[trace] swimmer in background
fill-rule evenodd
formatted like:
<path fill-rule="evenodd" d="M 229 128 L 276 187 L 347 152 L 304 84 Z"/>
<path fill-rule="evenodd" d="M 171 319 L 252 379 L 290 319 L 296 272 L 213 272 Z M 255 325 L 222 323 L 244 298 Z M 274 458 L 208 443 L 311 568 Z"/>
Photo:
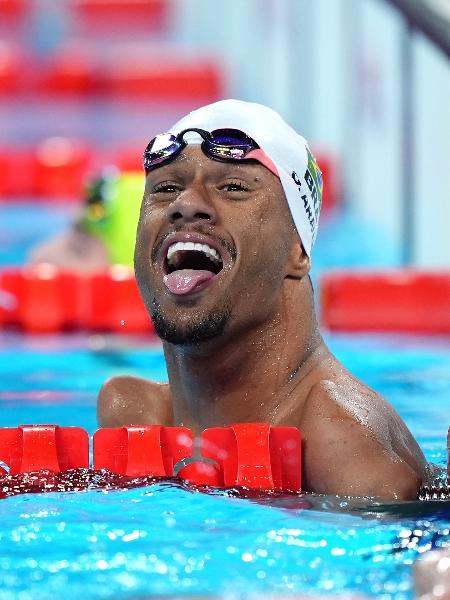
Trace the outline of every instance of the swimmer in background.
<path fill-rule="evenodd" d="M 203 107 L 180 120 L 168 133 L 155 137 L 144 154 L 146 180 L 135 249 L 135 269 L 140 291 L 164 348 L 169 384 L 162 384 L 130 376 L 113 377 L 103 385 L 98 398 L 98 417 L 101 427 L 141 424 L 185 425 L 197 435 L 205 428 L 243 422 L 267 422 L 277 426 L 297 426 L 303 437 L 303 489 L 310 492 L 401 500 L 416 499 L 427 469 L 424 456 L 402 419 L 388 402 L 349 373 L 327 348 L 318 327 L 310 277 L 311 251 L 318 224 L 322 190 L 321 173 L 304 140 L 271 109 L 257 104 L 228 100 Z"/>
<path fill-rule="evenodd" d="M 84 204 L 80 215 L 67 231 L 41 243 L 30 252 L 29 264 L 49 263 L 62 268 L 85 272 L 90 272 L 103 270 L 114 264 L 126 265 L 132 267 L 136 232 L 144 180 L 142 172 L 137 171 L 121 172 L 116 167 L 106 167 L 98 177 L 92 179 L 86 187 Z"/>

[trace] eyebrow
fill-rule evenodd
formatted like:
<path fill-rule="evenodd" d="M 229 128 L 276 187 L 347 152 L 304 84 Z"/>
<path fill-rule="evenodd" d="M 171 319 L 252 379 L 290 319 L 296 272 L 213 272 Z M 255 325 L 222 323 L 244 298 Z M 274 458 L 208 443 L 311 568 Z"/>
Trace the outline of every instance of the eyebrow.
<path fill-rule="evenodd" d="M 243 176 L 255 178 L 256 172 L 260 173 L 260 169 L 266 168 L 253 158 L 241 163 L 215 160 L 205 156 L 209 162 L 207 163 L 211 176 Z M 175 160 L 170 162 L 150 171 L 147 176 L 148 179 L 155 175 L 154 182 L 164 178 L 173 176 L 184 178 L 190 178 L 193 170 L 192 162 L 190 165 L 183 161 L 179 161 L 177 156 Z M 158 172 L 162 178 L 157 177 Z M 250 172 L 248 169 L 250 166 Z"/>

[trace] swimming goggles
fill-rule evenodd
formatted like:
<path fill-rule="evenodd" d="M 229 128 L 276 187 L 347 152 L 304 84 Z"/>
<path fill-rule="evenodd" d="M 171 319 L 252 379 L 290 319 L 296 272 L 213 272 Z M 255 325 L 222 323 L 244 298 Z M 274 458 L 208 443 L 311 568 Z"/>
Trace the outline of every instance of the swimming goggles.
<path fill-rule="evenodd" d="M 218 129 L 211 132 L 197 128 L 190 128 L 182 131 L 177 135 L 169 133 L 159 134 L 149 142 L 143 156 L 144 169 L 146 173 L 162 164 L 172 160 L 186 147 L 187 143 L 184 139 L 184 135 L 188 132 L 196 132 L 202 139 L 201 148 L 204 154 L 215 160 L 237 162 L 250 159 L 255 159 L 278 177 L 278 169 L 270 158 L 253 139 L 243 132 L 237 129 Z"/>

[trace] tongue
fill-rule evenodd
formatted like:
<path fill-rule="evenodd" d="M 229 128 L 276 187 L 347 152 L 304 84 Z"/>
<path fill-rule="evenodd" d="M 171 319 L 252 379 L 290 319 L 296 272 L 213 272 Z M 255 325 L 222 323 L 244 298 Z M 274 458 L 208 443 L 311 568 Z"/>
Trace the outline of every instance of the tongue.
<path fill-rule="evenodd" d="M 193 291 L 201 284 L 212 279 L 215 275 L 213 272 L 206 270 L 180 269 L 164 276 L 164 283 L 171 293 L 179 295 L 189 294 Z"/>

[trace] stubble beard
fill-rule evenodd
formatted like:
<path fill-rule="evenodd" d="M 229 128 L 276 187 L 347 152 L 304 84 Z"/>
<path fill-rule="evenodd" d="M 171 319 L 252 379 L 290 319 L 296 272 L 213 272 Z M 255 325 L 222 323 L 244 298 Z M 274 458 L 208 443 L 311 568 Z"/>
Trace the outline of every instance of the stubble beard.
<path fill-rule="evenodd" d="M 227 305 L 221 308 L 190 317 L 183 323 L 170 318 L 166 311 L 164 312 L 156 298 L 153 298 L 149 310 L 157 335 L 163 340 L 174 345 L 197 345 L 201 343 L 209 341 L 222 335 L 231 316 L 231 308 Z"/>

